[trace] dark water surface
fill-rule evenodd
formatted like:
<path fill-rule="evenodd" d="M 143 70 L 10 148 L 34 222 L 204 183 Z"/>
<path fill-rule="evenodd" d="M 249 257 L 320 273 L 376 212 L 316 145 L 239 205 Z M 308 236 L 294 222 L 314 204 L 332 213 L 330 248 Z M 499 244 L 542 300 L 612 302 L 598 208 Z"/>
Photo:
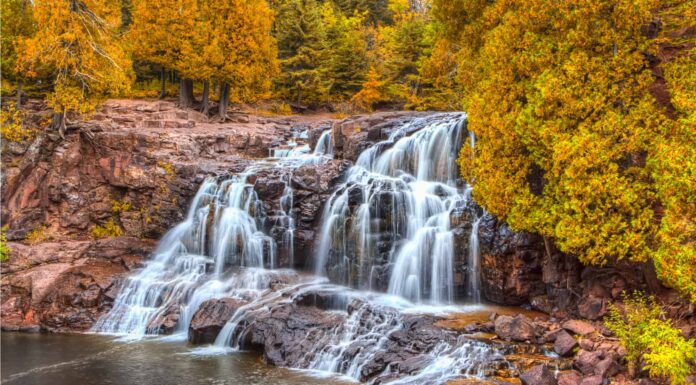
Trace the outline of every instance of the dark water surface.
<path fill-rule="evenodd" d="M 202 384 L 225 385 L 260 384 L 296 385 L 337 384 L 341 382 L 336 378 L 316 378 L 299 371 L 270 366 L 263 363 L 257 353 L 232 353 L 227 355 L 202 357 L 188 354 L 189 348 L 184 342 L 166 342 L 154 340 L 127 343 L 116 341 L 110 337 L 95 335 L 63 335 L 8 333 L 2 332 L 1 339 L 0 379 L 2 384 L 23 385 L 103 385 L 107 384 L 122 385 L 193 385 Z"/>

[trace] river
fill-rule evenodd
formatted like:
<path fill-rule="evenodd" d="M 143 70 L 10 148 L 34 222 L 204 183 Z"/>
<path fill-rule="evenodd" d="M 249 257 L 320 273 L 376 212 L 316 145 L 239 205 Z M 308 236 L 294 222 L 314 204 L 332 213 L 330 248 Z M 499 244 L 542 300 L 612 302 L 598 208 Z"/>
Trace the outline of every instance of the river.
<path fill-rule="evenodd" d="M 242 352 L 221 356 L 198 356 L 189 354 L 189 349 L 185 344 L 146 339 L 135 342 L 119 342 L 108 336 L 88 334 L 67 335 L 14 333 L 2 332 L 1 337 L 1 383 L 11 385 L 115 385 L 136 384 L 159 385 L 202 385 L 273 384 L 284 385 L 341 384 L 340 379 L 334 377 L 330 379 L 312 376 L 309 372 L 280 368 L 264 364 L 260 356 L 252 352 Z"/>

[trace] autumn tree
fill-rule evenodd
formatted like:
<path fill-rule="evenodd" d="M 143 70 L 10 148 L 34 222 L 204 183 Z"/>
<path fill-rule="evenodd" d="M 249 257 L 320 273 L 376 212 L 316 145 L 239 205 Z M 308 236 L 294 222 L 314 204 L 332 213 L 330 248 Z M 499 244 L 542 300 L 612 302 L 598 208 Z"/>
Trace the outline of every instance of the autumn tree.
<path fill-rule="evenodd" d="M 160 99 L 165 96 L 166 70 L 180 70 L 182 66 L 190 68 L 188 63 L 197 61 L 195 56 L 191 54 L 195 45 L 194 39 L 199 43 L 202 39 L 201 35 L 209 30 L 197 29 L 202 26 L 197 24 L 199 15 L 198 2 L 194 0 L 159 0 L 155 1 L 139 0 L 132 0 L 132 18 L 127 34 L 128 49 L 136 59 L 153 64 L 160 68 Z M 194 104 L 193 89 L 193 80 L 184 74 L 180 78 L 179 104 L 183 107 L 190 107 Z"/>
<path fill-rule="evenodd" d="M 230 101 L 239 102 L 254 100 L 268 93 L 272 84 L 272 79 L 278 71 L 276 40 L 270 35 L 273 22 L 273 13 L 265 0 L 237 0 L 222 2 L 211 0 L 207 5 L 210 15 L 211 24 L 214 28 L 212 40 L 216 43 L 209 47 L 207 55 L 213 68 L 213 78 L 220 83 L 219 117 L 225 120 L 227 106 Z"/>
<path fill-rule="evenodd" d="M 54 111 L 53 127 L 63 134 L 66 126 L 66 115 L 70 112 L 81 114 L 92 112 L 100 101 L 111 95 L 115 95 L 128 89 L 131 82 L 131 63 L 125 54 L 115 33 L 121 22 L 121 7 L 119 2 L 96 0 L 63 0 L 59 1 L 33 1 L 33 12 L 37 30 L 35 35 L 22 41 L 23 54 L 18 65 L 30 75 L 45 71 L 53 76 L 53 91 L 46 98 L 48 104 Z"/>
<path fill-rule="evenodd" d="M 29 0 L 2 0 L 0 14 L 1 19 L 0 24 L 0 45 L 2 59 L 1 68 L 2 77 L 3 81 L 12 81 L 16 83 L 16 103 L 18 109 L 21 104 L 22 85 L 25 75 L 17 66 L 19 57 L 21 53 L 19 45 L 22 39 L 30 38 L 35 32 L 35 26 L 31 3 Z"/>
<path fill-rule="evenodd" d="M 463 106 L 469 115 L 469 127 L 477 136 L 475 157 L 464 150 L 460 159 L 464 177 L 474 184 L 474 198 L 489 211 L 507 221 L 516 230 L 533 231 L 554 239 L 560 250 L 577 255 L 582 262 L 599 265 L 624 259 L 640 263 L 652 260 L 664 282 L 696 300 L 696 276 L 694 272 L 694 198 L 693 107 L 687 74 L 694 74 L 693 53 L 682 53 L 681 70 L 666 71 L 665 78 L 676 77 L 669 87 L 676 110 L 673 117 L 654 98 L 656 41 L 647 28 L 661 10 L 657 1 L 611 1 L 605 0 L 556 2 L 545 0 L 506 1 L 462 0 L 450 1 L 438 0 L 434 5 L 445 36 L 458 46 L 457 79 L 464 95 Z M 683 18 L 681 22 L 693 24 L 693 18 Z M 676 1 L 687 9 L 689 1 Z"/>

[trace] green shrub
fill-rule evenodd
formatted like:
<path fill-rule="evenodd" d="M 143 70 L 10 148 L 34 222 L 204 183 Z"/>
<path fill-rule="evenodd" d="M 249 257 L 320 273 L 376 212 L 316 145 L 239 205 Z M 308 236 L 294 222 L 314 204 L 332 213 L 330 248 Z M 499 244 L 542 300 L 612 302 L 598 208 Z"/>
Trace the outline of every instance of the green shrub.
<path fill-rule="evenodd" d="M 608 318 L 605 322 L 606 326 L 620 339 L 620 343 L 627 351 L 626 358 L 631 368 L 642 367 L 652 377 L 668 379 L 671 384 L 677 385 L 686 383 L 686 378 L 691 372 L 690 363 L 696 363 L 696 347 L 692 338 L 688 340 L 680 335 L 680 331 L 672 326 L 671 320 L 664 318 L 660 306 L 656 304 L 653 296 L 647 297 L 637 291 L 631 296 L 624 294 L 624 303 L 621 308 L 613 304 L 610 305 Z"/>

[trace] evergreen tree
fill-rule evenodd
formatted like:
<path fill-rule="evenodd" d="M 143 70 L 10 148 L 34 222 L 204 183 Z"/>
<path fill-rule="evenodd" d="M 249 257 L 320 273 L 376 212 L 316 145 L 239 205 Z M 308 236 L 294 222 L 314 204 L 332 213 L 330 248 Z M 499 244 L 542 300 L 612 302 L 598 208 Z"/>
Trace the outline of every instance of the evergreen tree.
<path fill-rule="evenodd" d="M 327 83 L 322 72 L 322 65 L 325 59 L 326 36 L 322 20 L 321 9 L 315 0 L 281 0 L 276 4 L 277 14 L 274 29 L 274 34 L 277 39 L 281 69 L 281 75 L 277 82 L 277 87 L 279 96 L 292 100 L 298 104 L 305 102 L 316 103 L 325 100 L 327 91 Z"/>
<path fill-rule="evenodd" d="M 214 29 L 213 41 L 217 43 L 210 48 L 210 59 L 215 68 L 213 78 L 221 84 L 221 91 L 219 105 L 219 118 L 226 119 L 226 107 L 230 101 L 239 102 L 254 100 L 264 95 L 270 90 L 272 77 L 278 72 L 276 40 L 270 35 L 273 22 L 273 13 L 265 0 L 233 0 L 226 2 L 212 1 L 208 4 Z"/>
<path fill-rule="evenodd" d="M 358 15 L 348 17 L 339 12 L 335 12 L 334 7 L 329 3 L 325 3 L 322 14 L 322 18 L 326 31 L 326 47 L 325 59 L 322 72 L 330 83 L 328 94 L 335 100 L 347 100 L 359 91 L 366 78 L 368 70 L 368 52 L 366 31 L 363 26 L 364 20 L 362 16 Z"/>

